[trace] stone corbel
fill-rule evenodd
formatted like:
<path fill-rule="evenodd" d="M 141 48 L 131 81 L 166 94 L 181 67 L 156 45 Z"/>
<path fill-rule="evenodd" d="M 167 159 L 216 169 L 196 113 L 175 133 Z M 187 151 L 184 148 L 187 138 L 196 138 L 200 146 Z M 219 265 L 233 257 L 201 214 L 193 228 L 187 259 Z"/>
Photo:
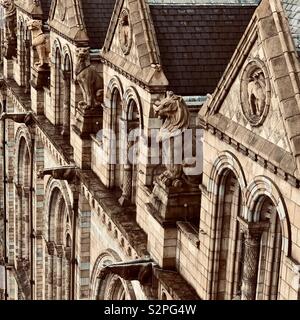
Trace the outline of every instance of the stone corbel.
<path fill-rule="evenodd" d="M 46 245 L 47 245 L 48 253 L 48 254 L 52 256 L 56 255 L 57 251 L 56 253 L 56 246 L 55 242 L 51 241 L 48 241 Z"/>
<path fill-rule="evenodd" d="M 46 170 L 41 171 L 38 173 L 38 177 L 39 179 L 43 179 L 46 175 L 49 175 L 53 177 L 54 179 L 59 180 L 64 180 L 69 182 L 67 183 L 74 183 L 75 178 L 76 179 L 78 171 L 78 168 L 75 166 L 64 166 L 66 167 L 61 167 L 45 169 Z"/>
<path fill-rule="evenodd" d="M 3 120 L 11 120 L 17 123 L 21 124 L 21 123 L 26 125 L 27 126 L 31 125 L 33 121 L 33 113 L 31 112 L 27 112 L 29 113 L 2 113 L 0 117 L 0 121 Z"/>
<path fill-rule="evenodd" d="M 155 299 L 158 293 L 153 292 L 153 288 L 155 288 L 154 283 L 154 269 L 157 268 L 157 265 L 149 260 L 135 260 L 137 261 L 132 261 L 121 263 L 114 263 L 102 269 L 98 277 L 99 279 L 104 280 L 108 274 L 112 274 L 118 276 L 126 281 L 139 281 L 144 290 L 146 295 L 151 299 Z"/>

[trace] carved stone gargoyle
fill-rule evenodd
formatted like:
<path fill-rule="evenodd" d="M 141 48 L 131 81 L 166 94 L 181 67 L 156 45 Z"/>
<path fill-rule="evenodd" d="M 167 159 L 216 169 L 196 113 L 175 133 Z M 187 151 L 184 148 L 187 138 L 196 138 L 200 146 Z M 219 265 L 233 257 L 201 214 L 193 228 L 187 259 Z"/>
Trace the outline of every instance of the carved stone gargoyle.
<path fill-rule="evenodd" d="M 168 139 L 171 143 L 171 139 L 176 137 L 182 135 L 185 130 L 189 127 L 190 121 L 190 115 L 186 104 L 182 97 L 174 94 L 173 92 L 169 91 L 165 99 L 154 105 L 154 110 L 158 117 L 163 119 L 164 122 L 157 137 L 157 142 L 164 142 Z M 172 186 L 176 187 L 182 185 L 183 164 L 175 164 L 173 159 L 171 157 L 169 162 L 166 166 L 167 170 L 159 178 L 168 186 Z M 169 154 L 174 155 L 174 150 L 175 146 L 170 143 L 168 150 L 163 150 Z"/>
<path fill-rule="evenodd" d="M 2 5 L 5 10 L 5 31 L 4 52 L 4 56 L 9 59 L 11 59 L 16 53 L 16 39 L 17 41 L 16 32 L 17 25 L 16 8 L 13 0 L 1 0 L 0 4 Z"/>
<path fill-rule="evenodd" d="M 79 109 L 84 112 L 86 111 L 100 106 L 103 101 L 103 90 L 104 86 L 103 83 L 103 79 L 94 66 L 93 67 L 90 61 L 90 52 L 89 48 L 79 48 L 76 52 L 77 61 L 75 73 L 76 73 L 76 79 L 81 89 L 83 97 L 83 101 L 79 102 Z"/>
<path fill-rule="evenodd" d="M 59 180 L 64 180 L 69 182 L 70 183 L 74 182 L 74 181 L 76 178 L 78 172 L 78 168 L 75 166 L 62 166 L 64 167 L 51 168 L 43 170 L 38 173 L 38 178 L 41 179 L 48 175 L 52 176 L 54 179 Z"/>
<path fill-rule="evenodd" d="M 42 21 L 40 20 L 30 20 L 27 24 L 28 28 L 31 32 L 32 36 L 32 47 L 36 48 L 38 55 L 39 61 L 35 63 L 35 65 L 38 69 L 43 68 L 48 68 L 49 66 L 50 43 L 50 41 L 49 36 L 44 34 L 42 30 Z"/>
<path fill-rule="evenodd" d="M 27 112 L 29 113 L 18 113 L 20 114 L 14 113 L 2 113 L 0 117 L 0 120 L 11 120 L 17 123 L 22 123 L 28 126 L 29 125 L 32 123 L 33 119 L 33 113 L 31 112 Z"/>
<path fill-rule="evenodd" d="M 139 281 L 145 292 L 146 296 L 153 299 L 157 295 L 155 291 L 155 287 L 153 282 L 154 278 L 154 269 L 157 268 L 156 264 L 148 260 L 137 260 L 133 261 L 118 263 L 114 263 L 105 267 L 101 270 L 99 275 L 99 279 L 104 280 L 107 275 L 111 274 L 116 275 L 123 279 L 127 281 Z"/>

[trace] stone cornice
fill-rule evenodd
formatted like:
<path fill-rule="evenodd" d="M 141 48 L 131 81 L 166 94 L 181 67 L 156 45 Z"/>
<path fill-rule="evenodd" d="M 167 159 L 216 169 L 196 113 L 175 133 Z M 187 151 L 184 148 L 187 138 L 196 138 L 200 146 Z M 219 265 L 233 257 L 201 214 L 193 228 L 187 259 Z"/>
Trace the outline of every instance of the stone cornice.
<path fill-rule="evenodd" d="M 74 39 L 69 37 L 65 34 L 54 27 L 52 26 L 50 26 L 50 31 L 51 31 L 55 33 L 59 36 L 71 43 L 78 47 L 88 47 L 89 45 L 89 40 L 88 38 L 79 40 Z"/>
<path fill-rule="evenodd" d="M 215 114 L 217 115 L 210 116 L 205 120 L 200 118 L 200 126 L 215 136 L 221 141 L 231 146 L 240 153 L 249 158 L 290 184 L 294 187 L 300 188 L 300 177 L 296 174 L 298 173 L 296 163 L 293 155 L 284 150 L 267 140 L 256 135 L 252 132 L 224 116 L 220 114 Z"/>
<path fill-rule="evenodd" d="M 108 66 L 112 69 L 116 71 L 140 87 L 148 92 L 153 93 L 164 93 L 166 90 L 168 85 L 168 81 L 160 85 L 155 85 L 148 82 L 142 79 L 143 77 L 139 76 L 143 73 L 148 75 L 152 73 L 152 77 L 151 78 L 153 77 L 155 73 L 155 69 L 151 68 L 152 67 L 145 68 L 142 70 L 136 66 L 130 65 L 127 61 L 127 65 L 125 59 L 123 60 L 125 61 L 124 68 L 122 68 L 111 61 L 115 59 L 109 59 L 105 58 L 102 54 L 101 59 L 102 63 Z M 122 59 L 122 57 L 118 58 Z M 135 72 L 131 71 L 135 70 Z"/>

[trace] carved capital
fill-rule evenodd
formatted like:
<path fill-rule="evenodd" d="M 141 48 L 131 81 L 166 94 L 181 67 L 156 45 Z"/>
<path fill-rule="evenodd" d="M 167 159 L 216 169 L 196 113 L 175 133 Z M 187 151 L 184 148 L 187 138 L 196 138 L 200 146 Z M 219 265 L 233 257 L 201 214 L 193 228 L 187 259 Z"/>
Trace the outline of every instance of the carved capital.
<path fill-rule="evenodd" d="M 59 258 L 63 258 L 64 256 L 64 247 L 61 245 L 56 245 L 56 249 L 57 255 Z"/>
<path fill-rule="evenodd" d="M 47 243 L 47 247 L 49 255 L 53 256 L 56 255 L 56 246 L 55 242 L 51 241 L 50 241 L 48 242 Z"/>

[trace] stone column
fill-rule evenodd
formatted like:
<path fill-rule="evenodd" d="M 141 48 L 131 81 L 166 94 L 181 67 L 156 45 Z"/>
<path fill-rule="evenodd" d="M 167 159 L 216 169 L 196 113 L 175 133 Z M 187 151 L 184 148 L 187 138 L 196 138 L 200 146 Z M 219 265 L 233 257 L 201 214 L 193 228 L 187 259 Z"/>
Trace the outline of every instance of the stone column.
<path fill-rule="evenodd" d="M 256 233 L 247 232 L 245 235 L 245 249 L 244 264 L 242 280 L 242 295 L 241 300 L 255 300 L 256 294 L 257 281 L 258 271 L 259 256 L 260 252 L 260 247 L 261 233 L 258 232 Z"/>
<path fill-rule="evenodd" d="M 71 72 L 69 71 L 62 71 L 62 75 L 64 83 L 64 93 L 63 112 L 63 124 L 62 135 L 69 135 L 70 133 L 70 100 L 71 80 Z"/>
<path fill-rule="evenodd" d="M 71 296 L 70 293 L 71 273 L 71 265 L 72 251 L 71 247 L 66 247 L 65 250 L 65 262 L 66 266 L 65 283 L 65 300 L 70 300 Z"/>
<path fill-rule="evenodd" d="M 30 53 L 31 49 L 30 45 L 30 41 L 26 39 L 25 42 L 25 93 L 29 93 L 30 91 L 30 87 L 31 69 L 31 57 Z"/>
<path fill-rule="evenodd" d="M 245 238 L 244 247 L 244 261 L 242 275 L 241 300 L 255 300 L 256 296 L 257 282 L 259 261 L 260 251 L 260 246 L 262 233 L 269 227 L 269 222 L 258 222 L 254 223 L 252 222 L 248 222 L 241 218 L 237 218 L 240 223 L 241 229 L 244 234 L 244 240 Z"/>
<path fill-rule="evenodd" d="M 62 300 L 63 298 L 63 284 L 64 274 L 63 276 L 64 268 L 63 262 L 64 260 L 64 249 L 62 245 L 58 245 L 56 246 L 57 256 L 57 291 L 56 289 L 57 295 L 57 300 Z"/>
<path fill-rule="evenodd" d="M 130 141 L 128 139 L 131 132 L 139 127 L 139 122 L 137 121 L 129 121 L 127 122 L 128 132 L 125 138 L 126 139 L 122 139 L 121 143 L 124 143 L 126 146 L 126 152 L 124 155 L 126 160 L 126 164 L 124 164 L 123 171 L 123 180 L 122 195 L 120 199 L 119 198 L 119 203 L 123 206 L 127 206 L 131 205 L 132 187 L 133 179 L 132 175 L 133 171 L 133 163 L 129 163 L 129 161 L 128 157 L 130 148 L 132 147 L 134 142 Z"/>
<path fill-rule="evenodd" d="M 56 298 L 56 291 L 55 293 L 56 287 L 56 247 L 55 243 L 51 241 L 47 243 L 48 255 L 49 253 L 48 260 L 48 282 L 48 300 L 55 300 Z"/>

